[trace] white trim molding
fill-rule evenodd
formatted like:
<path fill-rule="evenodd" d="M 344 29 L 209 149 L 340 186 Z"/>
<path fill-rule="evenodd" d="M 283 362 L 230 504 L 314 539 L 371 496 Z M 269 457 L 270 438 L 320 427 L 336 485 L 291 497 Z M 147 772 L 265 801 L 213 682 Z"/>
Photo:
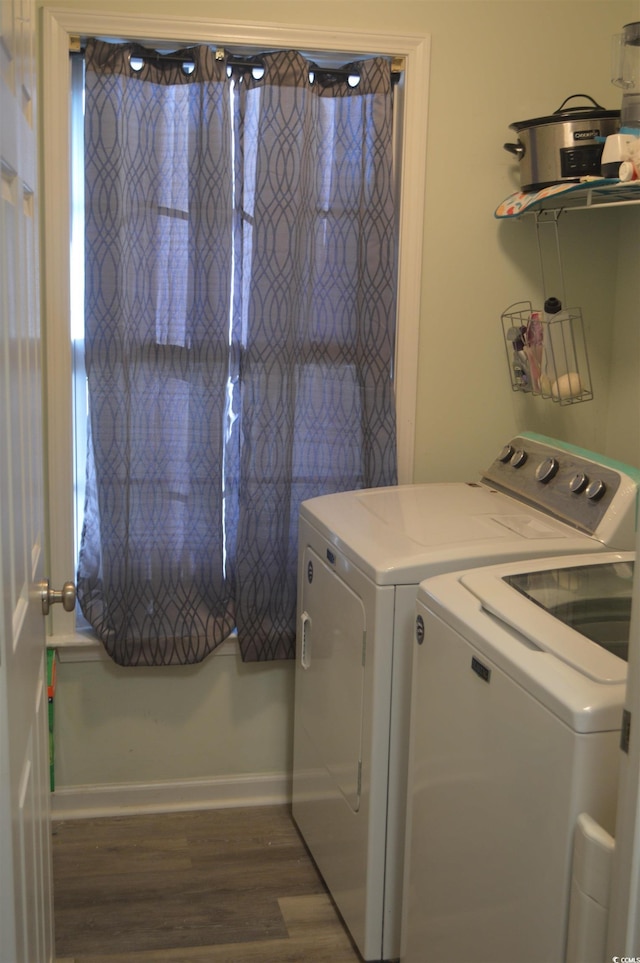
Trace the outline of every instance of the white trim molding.
<path fill-rule="evenodd" d="M 152 42 L 174 41 L 245 47 L 296 48 L 307 52 L 328 51 L 357 55 L 376 54 L 404 59 L 402 144 L 400 154 L 398 313 L 396 352 L 396 398 L 399 482 L 408 483 L 413 480 L 424 223 L 430 37 L 308 27 L 285 24 L 248 23 L 163 16 L 150 18 L 126 13 L 105 13 L 92 9 L 43 7 L 42 12 L 42 87 L 43 307 L 46 344 L 47 384 L 46 405 L 48 441 L 47 463 L 50 509 L 48 513 L 49 549 L 48 568 L 53 584 L 63 584 L 73 570 L 73 495 L 71 417 L 72 405 L 71 350 L 69 334 L 70 131 L 69 116 L 69 49 L 71 36 L 117 37 Z M 54 608 L 51 635 L 70 635 L 74 632 L 73 616 Z"/>
<path fill-rule="evenodd" d="M 102 643 L 91 633 L 76 632 L 68 636 L 62 635 L 50 636 L 47 641 L 47 648 L 55 651 L 57 660 L 61 663 L 102 662 L 109 664 L 113 664 Z M 209 658 L 228 657 L 238 657 L 237 636 L 233 635 L 223 642 L 212 651 Z"/>
<path fill-rule="evenodd" d="M 252 774 L 206 779 L 190 779 L 166 782 L 128 783 L 72 786 L 56 789 L 51 795 L 51 817 L 56 820 L 156 813 L 288 804 L 291 800 L 291 773 L 257 773 Z"/>

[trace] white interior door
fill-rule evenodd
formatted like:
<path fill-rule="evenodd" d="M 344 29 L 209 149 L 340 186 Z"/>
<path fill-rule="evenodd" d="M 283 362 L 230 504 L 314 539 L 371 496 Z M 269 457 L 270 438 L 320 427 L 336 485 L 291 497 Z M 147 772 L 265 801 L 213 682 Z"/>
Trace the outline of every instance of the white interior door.
<path fill-rule="evenodd" d="M 53 959 L 53 936 L 50 839 L 47 694 L 45 633 L 39 586 L 43 576 L 43 498 L 40 310 L 38 287 L 38 227 L 35 113 L 35 0 L 0 0 L 0 157 L 1 187 L 0 222 L 0 776 L 0 959 L 5 963 L 50 963 Z"/>

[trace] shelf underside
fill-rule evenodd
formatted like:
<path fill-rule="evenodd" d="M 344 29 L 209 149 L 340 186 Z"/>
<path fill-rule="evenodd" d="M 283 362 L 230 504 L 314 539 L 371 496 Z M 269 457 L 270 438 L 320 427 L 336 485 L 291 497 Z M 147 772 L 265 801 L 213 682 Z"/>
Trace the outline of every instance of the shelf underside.
<path fill-rule="evenodd" d="M 616 179 L 592 178 L 576 184 L 558 184 L 533 192 L 515 192 L 503 201 L 495 211 L 495 218 L 516 218 L 528 214 L 536 215 L 564 210 L 578 210 L 599 207 L 620 206 L 640 203 L 640 181 L 622 182 Z"/>

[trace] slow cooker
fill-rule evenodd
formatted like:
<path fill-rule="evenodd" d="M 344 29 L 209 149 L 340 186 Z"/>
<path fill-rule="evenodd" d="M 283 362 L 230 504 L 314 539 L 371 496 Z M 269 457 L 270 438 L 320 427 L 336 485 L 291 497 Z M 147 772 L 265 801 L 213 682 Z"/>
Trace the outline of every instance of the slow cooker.
<path fill-rule="evenodd" d="M 552 115 L 516 122 L 509 125 L 518 135 L 518 143 L 505 143 L 503 148 L 518 157 L 520 168 L 521 191 L 534 191 L 563 182 L 576 183 L 586 176 L 599 176 L 601 171 L 601 157 L 606 136 L 617 132 L 620 124 L 620 110 L 606 110 L 586 94 L 574 94 L 567 98 Z M 565 107 L 573 98 L 584 98 L 590 101 L 590 105 Z"/>

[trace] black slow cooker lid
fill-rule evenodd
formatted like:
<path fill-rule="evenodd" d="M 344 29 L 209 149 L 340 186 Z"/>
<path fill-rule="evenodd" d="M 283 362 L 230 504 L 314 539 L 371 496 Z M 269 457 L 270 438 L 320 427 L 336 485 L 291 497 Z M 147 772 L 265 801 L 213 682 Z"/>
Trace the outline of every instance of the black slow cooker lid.
<path fill-rule="evenodd" d="M 575 94 L 567 98 L 553 114 L 528 120 L 515 122 L 509 125 L 512 130 L 519 131 L 536 126 L 552 124 L 565 121 L 590 120 L 620 117 L 620 110 L 607 110 L 595 102 L 589 95 Z M 572 107 L 565 109 L 565 105 L 575 97 L 583 97 L 589 100 L 592 104 Z"/>

